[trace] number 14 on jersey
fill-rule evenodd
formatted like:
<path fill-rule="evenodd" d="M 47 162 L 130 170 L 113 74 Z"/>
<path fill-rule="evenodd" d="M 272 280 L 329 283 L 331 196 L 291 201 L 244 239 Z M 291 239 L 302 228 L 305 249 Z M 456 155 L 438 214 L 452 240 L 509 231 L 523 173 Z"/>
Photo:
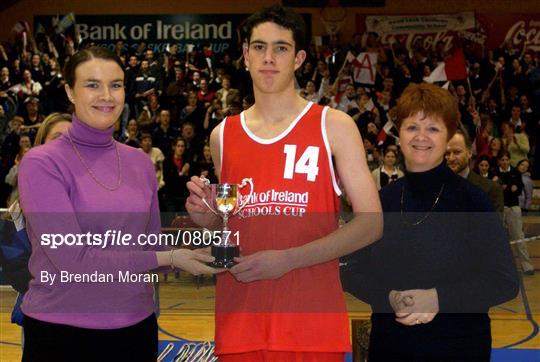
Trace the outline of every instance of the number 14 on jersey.
<path fill-rule="evenodd" d="M 319 147 L 312 146 L 308 146 L 302 155 L 296 161 L 297 145 L 292 145 L 286 144 L 284 147 L 284 152 L 286 156 L 283 178 L 286 179 L 293 179 L 294 174 L 307 174 L 307 181 L 314 182 L 319 171 L 318 165 Z"/>

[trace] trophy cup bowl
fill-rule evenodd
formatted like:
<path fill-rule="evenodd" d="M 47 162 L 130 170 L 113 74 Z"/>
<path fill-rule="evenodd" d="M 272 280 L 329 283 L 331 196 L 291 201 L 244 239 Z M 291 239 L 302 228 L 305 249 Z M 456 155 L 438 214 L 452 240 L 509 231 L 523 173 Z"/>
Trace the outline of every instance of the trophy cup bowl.
<path fill-rule="evenodd" d="M 230 243 L 229 236 L 228 222 L 229 218 L 235 215 L 245 207 L 253 192 L 253 184 L 251 178 L 244 178 L 241 184 L 231 184 L 227 183 L 219 184 L 210 184 L 209 180 L 203 179 L 207 187 L 205 191 L 206 195 L 202 200 L 207 207 L 215 214 L 223 219 L 222 237 L 217 245 L 213 243 L 211 249 L 212 254 L 215 258 L 214 262 L 210 263 L 210 266 L 218 268 L 230 268 L 237 264 L 233 259 L 239 256 L 239 245 Z M 238 191 L 249 184 L 251 189 L 249 196 L 245 198 L 243 204 L 240 200 L 241 193 Z"/>

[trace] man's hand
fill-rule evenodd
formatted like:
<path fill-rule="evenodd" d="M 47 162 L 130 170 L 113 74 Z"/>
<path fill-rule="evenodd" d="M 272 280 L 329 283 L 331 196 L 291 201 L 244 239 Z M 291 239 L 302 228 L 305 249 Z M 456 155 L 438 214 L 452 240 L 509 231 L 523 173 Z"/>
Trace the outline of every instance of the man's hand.
<path fill-rule="evenodd" d="M 191 180 L 187 183 L 187 187 L 190 193 L 189 197 L 187 198 L 185 206 L 192 220 L 198 225 L 209 228 L 217 228 L 220 223 L 220 219 L 207 207 L 203 201 L 203 198 L 209 196 L 209 189 L 200 177 L 192 176 Z"/>
<path fill-rule="evenodd" d="M 190 194 L 186 201 L 186 208 L 188 212 L 204 213 L 211 212 L 202 200 L 205 196 L 205 184 L 200 177 L 192 176 L 190 181 L 187 183 L 187 187 L 190 193 Z"/>
<path fill-rule="evenodd" d="M 268 250 L 255 253 L 248 256 L 243 256 L 235 258 L 235 261 L 239 263 L 229 270 L 238 281 L 246 283 L 259 280 L 277 279 L 293 269 L 285 250 Z"/>

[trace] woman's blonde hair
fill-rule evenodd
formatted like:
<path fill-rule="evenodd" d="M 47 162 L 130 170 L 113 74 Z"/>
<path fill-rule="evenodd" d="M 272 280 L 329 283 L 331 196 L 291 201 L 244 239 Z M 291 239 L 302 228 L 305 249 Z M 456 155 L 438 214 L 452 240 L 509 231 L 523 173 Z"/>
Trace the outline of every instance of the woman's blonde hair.
<path fill-rule="evenodd" d="M 72 121 L 72 117 L 70 114 L 64 113 L 55 112 L 47 116 L 42 123 L 39 128 L 35 137 L 34 146 L 40 145 L 44 143 L 52 128 L 56 124 L 63 121 L 70 122 Z"/>

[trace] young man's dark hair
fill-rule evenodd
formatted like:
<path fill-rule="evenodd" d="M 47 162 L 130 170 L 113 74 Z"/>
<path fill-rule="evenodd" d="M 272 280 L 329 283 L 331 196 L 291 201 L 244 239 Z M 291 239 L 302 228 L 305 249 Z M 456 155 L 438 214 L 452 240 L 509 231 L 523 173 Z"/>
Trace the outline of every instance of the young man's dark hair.
<path fill-rule="evenodd" d="M 286 29 L 291 30 L 295 44 L 295 52 L 306 49 L 306 27 L 303 18 L 297 13 L 278 4 L 265 8 L 249 17 L 246 24 L 247 34 L 247 41 L 249 46 L 253 29 L 262 23 L 271 22 L 276 24 Z"/>

